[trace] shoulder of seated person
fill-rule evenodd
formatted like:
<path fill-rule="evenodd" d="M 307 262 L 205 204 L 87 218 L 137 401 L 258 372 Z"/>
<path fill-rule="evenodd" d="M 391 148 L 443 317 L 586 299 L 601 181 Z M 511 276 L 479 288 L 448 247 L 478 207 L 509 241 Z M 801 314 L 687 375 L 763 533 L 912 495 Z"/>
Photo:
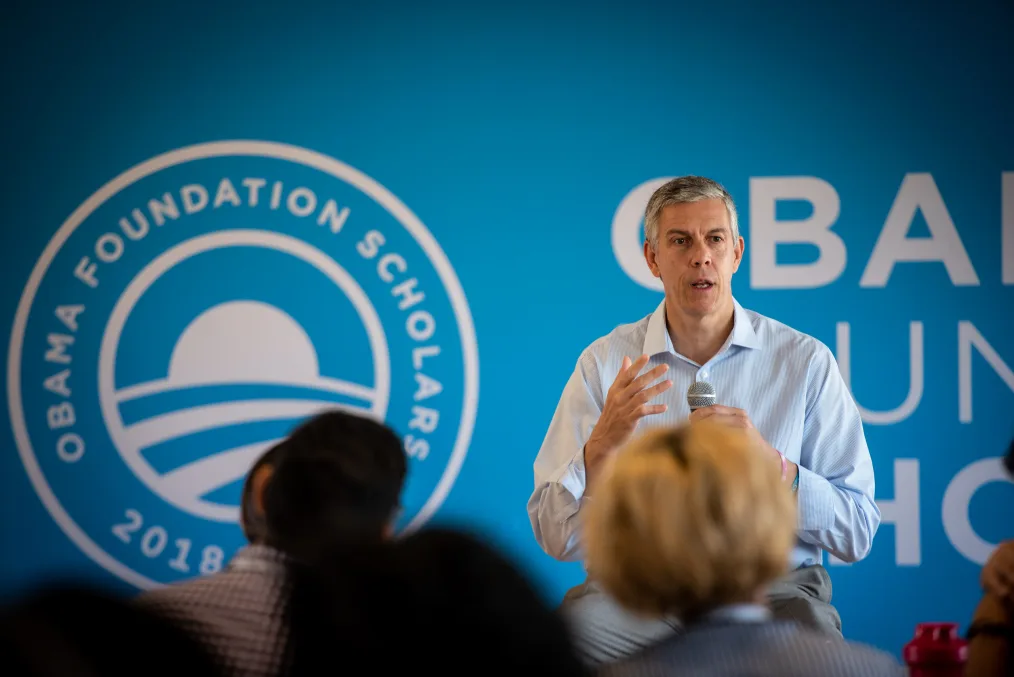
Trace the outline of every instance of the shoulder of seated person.
<path fill-rule="evenodd" d="M 1002 600 L 992 593 L 985 593 L 982 597 L 975 611 L 973 622 L 983 623 L 984 622 L 1005 624 L 1006 625 L 1014 625 L 1014 618 L 1012 618 L 1011 610 Z"/>

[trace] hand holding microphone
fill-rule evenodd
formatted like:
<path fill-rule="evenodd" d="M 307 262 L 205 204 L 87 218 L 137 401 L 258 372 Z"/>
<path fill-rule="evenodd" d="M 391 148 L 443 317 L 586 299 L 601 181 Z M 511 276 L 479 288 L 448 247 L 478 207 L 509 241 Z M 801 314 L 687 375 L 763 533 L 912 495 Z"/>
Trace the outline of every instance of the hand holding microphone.
<path fill-rule="evenodd" d="M 649 355 L 643 355 L 632 363 L 630 357 L 624 357 L 620 371 L 607 393 L 602 412 L 584 449 L 586 476 L 586 486 L 590 487 L 593 483 L 592 478 L 606 461 L 632 436 L 640 419 L 647 416 L 665 412 L 668 406 L 664 404 L 648 404 L 653 398 L 669 389 L 673 381 L 667 380 L 651 385 L 669 369 L 665 363 L 639 375 L 649 360 Z"/>
<path fill-rule="evenodd" d="M 747 430 L 756 430 L 744 410 L 716 404 L 717 399 L 715 387 L 711 383 L 704 381 L 698 381 L 691 384 L 687 392 L 687 401 L 691 412 L 689 420 L 693 422 L 715 417 L 722 423 Z"/>
<path fill-rule="evenodd" d="M 698 409 L 712 406 L 716 404 L 716 392 L 714 386 L 710 383 L 706 381 L 698 381 L 691 384 L 687 392 L 687 401 L 692 414 Z"/>
<path fill-rule="evenodd" d="M 783 479 L 792 482 L 798 473 L 798 465 L 790 461 L 782 454 L 767 443 L 754 426 L 744 410 L 716 404 L 716 392 L 714 387 L 710 382 L 693 382 L 687 392 L 687 400 L 691 413 L 689 419 L 692 423 L 710 418 L 721 423 L 746 430 L 762 445 L 776 454 L 782 466 Z"/>

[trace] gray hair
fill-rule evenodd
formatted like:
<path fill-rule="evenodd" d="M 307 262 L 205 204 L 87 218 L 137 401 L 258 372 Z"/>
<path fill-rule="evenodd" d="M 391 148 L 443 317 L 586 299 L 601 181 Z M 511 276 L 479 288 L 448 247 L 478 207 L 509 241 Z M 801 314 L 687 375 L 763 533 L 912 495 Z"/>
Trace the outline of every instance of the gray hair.
<path fill-rule="evenodd" d="M 645 238 L 653 250 L 657 249 L 658 239 L 658 222 L 661 214 L 665 207 L 678 204 L 691 203 L 711 199 L 720 199 L 725 204 L 729 217 L 734 241 L 738 240 L 739 236 L 737 212 L 733 199 L 722 185 L 709 178 L 697 176 L 683 176 L 668 181 L 654 192 L 649 199 L 645 212 L 644 223 Z"/>

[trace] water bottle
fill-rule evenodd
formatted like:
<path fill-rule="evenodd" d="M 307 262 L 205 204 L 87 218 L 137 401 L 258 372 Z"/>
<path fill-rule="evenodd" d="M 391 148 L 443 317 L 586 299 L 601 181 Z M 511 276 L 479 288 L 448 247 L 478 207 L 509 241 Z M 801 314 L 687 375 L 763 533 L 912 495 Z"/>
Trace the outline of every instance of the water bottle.
<path fill-rule="evenodd" d="M 958 623 L 919 623 L 916 628 L 914 637 L 904 646 L 903 657 L 908 666 L 910 677 L 961 677 L 967 660 L 968 650 L 967 642 L 958 635 Z"/>

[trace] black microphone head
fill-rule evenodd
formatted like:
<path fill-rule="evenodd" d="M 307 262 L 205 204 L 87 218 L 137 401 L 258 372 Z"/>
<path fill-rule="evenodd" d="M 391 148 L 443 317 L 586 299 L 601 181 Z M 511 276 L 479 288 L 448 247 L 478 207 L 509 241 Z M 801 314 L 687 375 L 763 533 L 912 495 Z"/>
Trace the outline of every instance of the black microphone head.
<path fill-rule="evenodd" d="M 691 384 L 687 392 L 687 400 L 690 410 L 693 411 L 699 408 L 711 406 L 715 404 L 716 398 L 716 392 L 714 387 L 711 383 L 704 381 L 698 381 Z"/>

